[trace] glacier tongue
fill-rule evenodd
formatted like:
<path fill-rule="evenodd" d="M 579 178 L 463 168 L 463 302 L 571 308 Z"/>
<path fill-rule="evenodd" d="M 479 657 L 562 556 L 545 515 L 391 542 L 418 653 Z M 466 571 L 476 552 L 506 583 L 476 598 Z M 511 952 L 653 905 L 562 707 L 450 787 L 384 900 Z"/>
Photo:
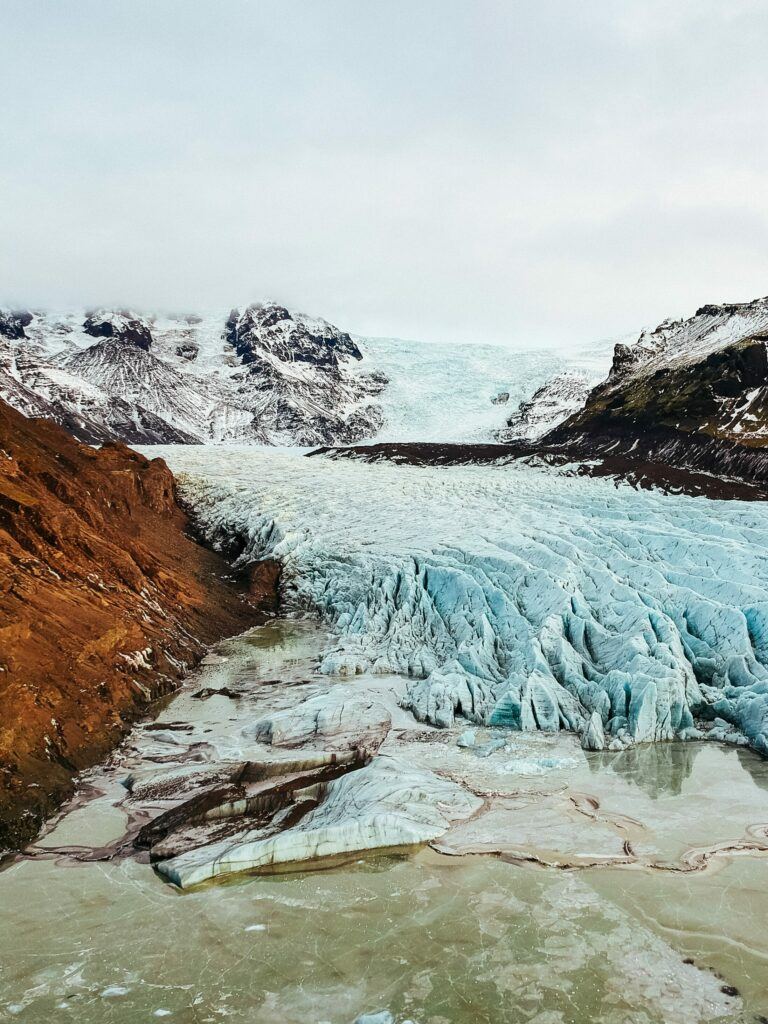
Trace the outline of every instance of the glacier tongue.
<path fill-rule="evenodd" d="M 412 676 L 405 701 L 419 719 L 445 727 L 457 718 L 524 730 L 575 730 L 589 748 L 698 736 L 694 718 L 719 737 L 768 753 L 768 513 L 760 505 L 638 493 L 631 488 L 525 466 L 421 468 L 303 458 L 293 453 L 168 447 L 156 449 L 182 477 L 182 489 L 209 541 L 239 550 L 242 564 L 267 556 L 283 561 L 289 602 L 295 608 L 321 615 L 333 628 L 339 642 L 322 663 L 329 675 L 395 671 Z"/>

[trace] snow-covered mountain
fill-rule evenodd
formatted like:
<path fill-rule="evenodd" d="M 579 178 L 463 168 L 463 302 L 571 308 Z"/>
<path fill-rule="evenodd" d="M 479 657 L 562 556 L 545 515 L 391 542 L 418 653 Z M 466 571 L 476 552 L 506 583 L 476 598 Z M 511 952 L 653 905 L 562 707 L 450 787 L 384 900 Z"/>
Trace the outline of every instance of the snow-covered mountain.
<path fill-rule="evenodd" d="M 91 442 L 264 444 L 314 446 L 378 441 L 527 442 L 565 447 L 577 457 L 594 455 L 618 441 L 614 456 L 654 436 L 689 451 L 707 444 L 761 447 L 768 438 L 768 298 L 746 303 L 703 307 L 689 320 L 666 321 L 631 344 L 615 344 L 612 366 L 606 342 L 574 353 L 554 350 L 522 351 L 470 341 L 465 345 L 424 344 L 393 339 L 356 337 L 321 319 L 310 318 L 273 303 L 258 303 L 223 314 L 157 316 L 110 310 L 74 313 L 0 312 L 0 396 L 25 414 L 53 417 L 80 438 Z M 723 473 L 707 452 L 699 468 Z M 665 449 L 665 462 L 680 462 Z"/>
<path fill-rule="evenodd" d="M 766 484 L 768 478 L 768 297 L 747 302 L 703 306 L 689 319 L 663 322 L 655 330 L 643 332 L 634 345 L 617 344 L 609 377 L 590 392 L 584 407 L 543 438 L 544 444 L 580 458 L 609 454 L 611 458 L 627 458 Z"/>
<path fill-rule="evenodd" d="M 326 436 L 344 437 L 350 442 L 371 436 L 379 429 L 383 421 L 381 406 L 372 400 L 386 387 L 387 379 L 381 373 L 365 373 L 352 368 L 363 360 L 363 353 L 349 335 L 325 321 L 291 314 L 281 306 L 255 304 L 241 312 L 234 309 L 227 321 L 225 336 L 245 367 L 232 378 L 237 406 L 250 410 L 259 421 L 271 424 L 270 440 L 278 443 L 313 445 L 322 443 Z"/>
<path fill-rule="evenodd" d="M 503 428 L 510 409 L 525 401 L 552 377 L 575 373 L 595 382 L 607 373 L 612 345 L 604 343 L 571 353 L 555 349 L 522 351 L 470 340 L 464 345 L 352 336 L 324 320 L 292 312 L 274 303 L 258 303 L 226 313 L 162 316 L 110 310 L 57 313 L 0 311 L 0 396 L 25 414 L 53 418 L 84 440 L 95 443 L 118 439 L 132 444 L 195 443 L 306 445 L 358 443 L 367 440 L 446 440 L 464 442 L 491 440 Z M 499 392 L 508 396 L 506 404 L 493 404 Z M 571 411 L 570 405 L 559 412 L 562 419 Z"/>
<path fill-rule="evenodd" d="M 381 373 L 362 372 L 363 353 L 349 335 L 321 319 L 313 319 L 273 303 L 255 304 L 227 315 L 156 317 L 109 309 L 86 313 L 0 312 L 0 396 L 26 415 L 52 417 L 86 442 L 116 439 L 132 443 L 199 443 L 292 444 L 351 443 L 372 435 L 380 428 L 384 417 L 377 397 L 388 381 Z"/>

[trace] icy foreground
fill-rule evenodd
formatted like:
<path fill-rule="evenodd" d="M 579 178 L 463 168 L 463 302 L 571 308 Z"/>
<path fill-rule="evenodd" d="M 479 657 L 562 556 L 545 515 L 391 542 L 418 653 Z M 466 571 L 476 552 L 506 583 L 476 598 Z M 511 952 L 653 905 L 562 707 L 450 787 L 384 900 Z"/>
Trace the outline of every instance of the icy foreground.
<path fill-rule="evenodd" d="M 336 462 L 281 452 L 221 451 L 171 447 L 158 450 L 183 477 L 182 487 L 209 541 L 239 553 L 241 565 L 266 556 L 283 561 L 290 605 L 318 614 L 333 628 L 339 644 L 324 659 L 323 670 L 331 675 L 394 671 L 412 676 L 404 702 L 420 720 L 448 727 L 458 715 L 475 722 L 525 730 L 574 730 L 588 747 L 618 749 L 635 742 L 695 737 L 701 724 L 714 736 L 768 753 L 768 599 L 768 512 L 758 505 L 638 493 L 627 487 L 520 466 L 434 469 Z"/>
<path fill-rule="evenodd" d="M 409 681 L 403 677 L 363 675 L 335 681 L 316 673 L 318 651 L 328 638 L 314 622 L 280 618 L 216 646 L 186 686 L 108 762 L 87 777 L 87 792 L 0 879 L 0 899 L 8 925 L 0 937 L 0 1016 L 58 1021 L 67 1006 L 82 1024 L 156 1019 L 227 1019 L 259 1024 L 348 1023 L 385 1008 L 399 1022 L 565 1022 L 701 1024 L 705 1021 L 755 1021 L 765 1009 L 768 951 L 765 927 L 768 800 L 768 761 L 746 751 L 707 743 L 649 744 L 618 753 L 584 753 L 573 734 L 420 726 L 396 703 Z M 195 889 L 186 897 L 156 884 L 146 858 L 164 878 Z M 363 737 L 371 760 L 346 749 L 353 734 Z M 198 884 L 223 877 L 239 884 Z M 173 956 L 167 956 L 169 930 L 174 934 Z"/>

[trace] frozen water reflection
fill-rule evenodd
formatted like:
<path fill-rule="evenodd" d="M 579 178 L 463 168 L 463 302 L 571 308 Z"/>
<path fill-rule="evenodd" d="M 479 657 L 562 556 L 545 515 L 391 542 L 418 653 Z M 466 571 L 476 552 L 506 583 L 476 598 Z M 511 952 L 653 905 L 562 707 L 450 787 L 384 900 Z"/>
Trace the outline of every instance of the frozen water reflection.
<path fill-rule="evenodd" d="M 5 904 L 1 1012 L 35 1022 L 72 1019 L 81 1024 L 149 1021 L 160 1008 L 184 1023 L 228 1019 L 264 1024 L 350 1023 L 358 1013 L 383 1006 L 423 1024 L 531 1021 L 707 1021 L 738 1007 L 741 1001 L 721 994 L 719 979 L 684 962 L 673 946 L 601 894 L 579 875 L 538 871 L 487 860 L 433 862 L 419 856 L 413 860 L 375 859 L 321 873 L 260 878 L 180 897 L 138 864 L 58 866 L 53 862 L 23 864 L 13 870 L 14 904 Z"/>
<path fill-rule="evenodd" d="M 335 683 L 314 671 L 325 638 L 312 624 L 280 622 L 221 645 L 201 671 L 161 712 L 158 729 L 139 729 L 105 769 L 90 773 L 85 797 L 37 845 L 37 853 L 0 872 L 0 1019 L 126 1024 L 162 1017 L 191 1024 L 219 1021 L 349 1024 L 361 1012 L 388 1007 L 397 1018 L 422 1024 L 636 1022 L 753 1021 L 768 1009 L 768 944 L 764 924 L 768 903 L 768 860 L 754 849 L 721 854 L 703 870 L 683 871 L 684 852 L 700 843 L 737 840 L 768 817 L 768 764 L 755 754 L 711 744 L 676 745 L 585 755 L 571 736 L 513 735 L 514 746 L 484 755 L 456 744 L 461 732 L 438 733 L 443 742 L 417 742 L 403 711 L 389 756 L 444 765 L 446 777 L 468 780 L 480 791 L 502 793 L 485 830 L 521 849 L 504 859 L 477 856 L 447 857 L 427 848 L 413 856 L 359 856 L 324 871 L 248 877 L 182 894 L 162 882 L 149 866 L 123 851 L 109 860 L 82 862 L 75 858 L 102 844 L 119 837 L 129 823 L 120 777 L 201 742 L 235 753 L 243 721 L 339 685 L 385 696 L 403 680 L 370 675 Z M 621 867 L 583 867 L 594 859 L 595 846 L 625 833 L 637 847 L 637 863 Z M 565 853 L 581 867 L 571 870 L 521 863 L 521 856 L 539 851 L 541 863 Z M 199 687 L 240 689 L 240 700 L 191 698 Z M 538 774 L 528 771 L 534 761 L 550 769 Z"/>

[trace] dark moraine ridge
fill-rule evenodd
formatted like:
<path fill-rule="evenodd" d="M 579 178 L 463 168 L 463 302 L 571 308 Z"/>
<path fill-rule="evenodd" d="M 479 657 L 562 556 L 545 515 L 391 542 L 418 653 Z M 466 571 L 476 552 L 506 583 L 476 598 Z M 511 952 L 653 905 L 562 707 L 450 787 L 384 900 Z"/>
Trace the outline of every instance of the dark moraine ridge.
<path fill-rule="evenodd" d="M 638 488 L 659 490 L 668 493 L 704 496 L 713 499 L 758 501 L 768 500 L 768 476 L 752 481 L 735 477 L 719 477 L 708 471 L 706 459 L 701 458 L 701 469 L 662 461 L 664 450 L 653 437 L 641 441 L 635 436 L 627 440 L 625 453 L 616 450 L 615 440 L 603 448 L 585 434 L 582 447 L 575 445 L 572 438 L 568 445 L 545 441 L 470 444 L 430 442 L 387 442 L 368 445 L 323 447 L 307 453 L 309 457 L 323 455 L 333 458 L 349 458 L 372 463 L 384 461 L 413 466 L 443 466 L 501 464 L 518 461 L 569 467 L 575 475 L 621 479 Z M 695 439 L 685 438 L 684 444 L 696 444 Z"/>
<path fill-rule="evenodd" d="M 103 758 L 154 698 L 173 690 L 214 640 L 238 633 L 258 621 L 261 609 L 276 607 L 278 575 L 271 565 L 252 572 L 250 581 L 232 582 L 225 559 L 197 543 L 190 534 L 188 517 L 178 502 L 173 475 L 161 459 L 150 460 L 119 443 L 96 450 L 74 440 L 66 431 L 49 421 L 28 419 L 0 401 L 0 850 L 19 847 L 36 833 L 44 817 L 72 791 L 74 774 Z"/>

